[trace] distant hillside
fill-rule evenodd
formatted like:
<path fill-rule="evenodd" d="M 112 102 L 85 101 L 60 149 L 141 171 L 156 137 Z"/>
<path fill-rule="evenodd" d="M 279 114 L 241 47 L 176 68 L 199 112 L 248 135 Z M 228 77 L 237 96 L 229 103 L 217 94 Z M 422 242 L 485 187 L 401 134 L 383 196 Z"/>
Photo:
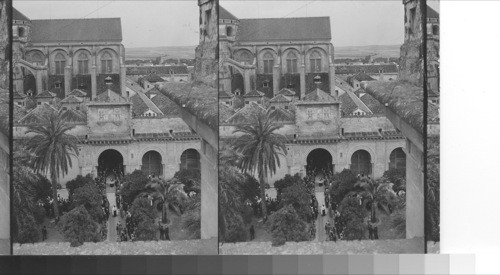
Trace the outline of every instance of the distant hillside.
<path fill-rule="evenodd" d="M 126 54 L 126 59 L 130 60 L 131 59 L 154 59 L 161 55 L 165 55 L 169 58 L 178 59 L 176 58 L 195 59 L 195 50 L 196 46 L 164 46 L 162 47 L 146 47 L 130 48 L 126 48 L 125 52 Z"/>
<path fill-rule="evenodd" d="M 374 58 L 379 57 L 399 57 L 400 53 L 400 45 L 371 45 L 369 46 L 355 46 L 339 47 L 335 47 L 334 50 L 335 59 L 346 58 L 361 58 L 374 53 Z"/>

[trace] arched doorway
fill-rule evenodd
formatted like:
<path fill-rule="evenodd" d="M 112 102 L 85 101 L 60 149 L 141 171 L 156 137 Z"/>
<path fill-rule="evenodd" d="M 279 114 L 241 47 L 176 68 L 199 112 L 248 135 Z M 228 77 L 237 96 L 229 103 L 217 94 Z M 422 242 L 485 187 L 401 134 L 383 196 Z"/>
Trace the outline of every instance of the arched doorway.
<path fill-rule="evenodd" d="M 356 175 L 360 174 L 361 175 L 371 175 L 372 171 L 371 157 L 370 153 L 365 150 L 359 150 L 355 152 L 354 153 L 351 158 L 351 171 Z"/>
<path fill-rule="evenodd" d="M 406 170 L 406 155 L 402 148 L 400 147 L 393 150 L 390 155 L 389 169 L 402 169 Z"/>
<path fill-rule="evenodd" d="M 109 179 L 115 179 L 123 176 L 124 172 L 123 157 L 119 151 L 113 149 L 109 149 L 104 151 L 99 155 L 98 162 L 98 176 L 105 177 Z"/>
<path fill-rule="evenodd" d="M 200 155 L 197 150 L 193 149 L 187 149 L 182 153 L 181 158 L 180 170 L 199 170 L 200 168 Z"/>
<path fill-rule="evenodd" d="M 156 151 L 147 151 L 142 158 L 142 163 L 141 170 L 147 174 L 148 175 L 150 175 L 161 176 L 163 171 L 162 158 L 160 154 Z"/>
<path fill-rule="evenodd" d="M 313 174 L 316 180 L 317 181 L 321 181 L 326 178 L 327 174 L 333 173 L 332 155 L 325 149 L 319 148 L 320 149 L 315 149 L 310 152 L 307 157 L 307 162 L 306 171 L 308 175 Z"/>

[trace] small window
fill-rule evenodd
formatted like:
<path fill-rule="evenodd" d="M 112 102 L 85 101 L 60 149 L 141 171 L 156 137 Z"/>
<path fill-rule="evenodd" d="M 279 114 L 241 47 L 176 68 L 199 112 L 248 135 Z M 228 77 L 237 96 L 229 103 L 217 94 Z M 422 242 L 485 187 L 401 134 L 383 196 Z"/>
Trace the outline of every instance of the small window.
<path fill-rule="evenodd" d="M 67 107 L 64 107 L 61 109 L 66 110 L 67 110 Z"/>
<path fill-rule="evenodd" d="M 269 87 L 269 82 L 264 82 L 263 85 L 264 89 L 265 88 Z"/>
<path fill-rule="evenodd" d="M 284 106 L 284 109 L 287 110 L 288 110 L 289 106 Z"/>
<path fill-rule="evenodd" d="M 245 105 L 248 105 L 250 102 L 249 101 L 245 101 Z"/>
<path fill-rule="evenodd" d="M 55 84 L 55 88 L 61 88 L 61 82 L 56 82 Z"/>
<path fill-rule="evenodd" d="M 80 110 L 80 107 L 78 106 L 76 106 L 76 110 Z"/>
<path fill-rule="evenodd" d="M 37 102 L 37 105 L 41 105 L 42 103 L 41 102 Z"/>

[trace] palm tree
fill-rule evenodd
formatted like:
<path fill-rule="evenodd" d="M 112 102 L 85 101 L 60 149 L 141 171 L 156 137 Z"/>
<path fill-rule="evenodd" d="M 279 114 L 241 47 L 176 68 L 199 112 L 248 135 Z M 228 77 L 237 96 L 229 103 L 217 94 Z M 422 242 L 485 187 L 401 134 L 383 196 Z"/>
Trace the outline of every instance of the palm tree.
<path fill-rule="evenodd" d="M 78 155 L 77 144 L 77 137 L 66 133 L 74 127 L 61 118 L 61 111 L 54 110 L 41 115 L 41 123 L 38 125 L 29 126 L 27 134 L 33 133 L 35 135 L 27 141 L 26 149 L 35 156 L 34 157 L 31 164 L 35 173 L 45 174 L 50 173 L 51 178 L 54 213 L 57 222 L 59 219 L 59 209 L 57 197 L 57 180 L 60 175 L 64 175 L 68 173 L 68 168 L 72 167 L 71 156 Z"/>
<path fill-rule="evenodd" d="M 396 193 L 392 190 L 393 183 L 385 182 L 381 180 L 377 181 L 369 178 L 365 178 L 364 180 L 355 184 L 355 187 L 361 187 L 363 190 L 357 193 L 366 200 L 364 201 L 371 204 L 371 223 L 375 223 L 378 221 L 376 216 L 377 214 L 377 209 L 389 215 L 393 212 L 392 211 L 389 206 L 395 204 L 397 197 Z"/>
<path fill-rule="evenodd" d="M 150 195 L 155 203 L 162 206 L 161 222 L 165 225 L 169 223 L 168 214 L 168 209 L 173 210 L 175 214 L 180 215 L 183 213 L 183 206 L 187 200 L 188 196 L 184 191 L 184 184 L 181 184 L 177 179 L 165 180 L 156 178 L 158 179 L 154 179 L 146 185 L 147 191 L 142 195 L 146 196 Z"/>
<path fill-rule="evenodd" d="M 234 141 L 234 149 L 243 155 L 238 165 L 245 174 L 247 172 L 252 173 L 257 172 L 259 179 L 262 203 L 261 204 L 264 220 L 267 220 L 267 212 L 265 202 L 265 191 L 266 179 L 268 175 L 272 176 L 280 165 L 280 161 L 279 157 L 286 154 L 286 145 L 285 147 L 286 138 L 282 135 L 273 133 L 282 126 L 275 124 L 270 116 L 271 110 L 264 111 L 259 111 L 253 114 L 251 118 L 252 122 L 248 125 L 242 125 L 236 126 L 234 133 L 241 133 L 243 134 Z"/>

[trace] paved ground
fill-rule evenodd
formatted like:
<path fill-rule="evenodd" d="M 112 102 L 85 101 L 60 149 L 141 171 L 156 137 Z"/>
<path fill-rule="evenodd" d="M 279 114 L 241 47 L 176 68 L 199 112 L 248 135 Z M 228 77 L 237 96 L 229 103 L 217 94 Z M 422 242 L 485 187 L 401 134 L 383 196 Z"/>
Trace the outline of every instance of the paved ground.
<path fill-rule="evenodd" d="M 253 242 L 231 243 L 225 243 L 218 248 L 221 255 L 280 255 L 285 254 L 292 255 L 329 254 L 419 254 L 424 253 L 424 238 L 416 238 L 414 239 L 386 240 L 379 240 L 373 241 L 369 240 L 355 241 L 321 242 L 287 242 L 284 246 L 273 247 L 270 242 Z"/>
<path fill-rule="evenodd" d="M 109 186 L 109 182 L 106 185 L 106 196 L 108 200 L 109 204 L 109 211 L 110 215 L 108 220 L 107 223 L 107 241 L 112 242 L 116 242 L 118 237 L 116 230 L 116 226 L 118 221 L 119 221 L 123 224 L 125 223 L 121 221 L 120 217 L 120 213 L 118 209 L 117 210 L 117 217 L 113 217 L 113 206 L 116 206 L 116 203 L 115 188 Z"/>
<path fill-rule="evenodd" d="M 52 243 L 45 243 L 25 244 L 21 245 L 17 243 L 13 245 L 13 249 L 14 255 L 215 255 L 218 253 L 217 238 L 201 240 L 171 241 L 152 241 L 144 242 L 140 241 L 134 242 L 110 242 L 86 243 L 78 247 L 70 247 L 70 244 L 66 242 Z"/>

